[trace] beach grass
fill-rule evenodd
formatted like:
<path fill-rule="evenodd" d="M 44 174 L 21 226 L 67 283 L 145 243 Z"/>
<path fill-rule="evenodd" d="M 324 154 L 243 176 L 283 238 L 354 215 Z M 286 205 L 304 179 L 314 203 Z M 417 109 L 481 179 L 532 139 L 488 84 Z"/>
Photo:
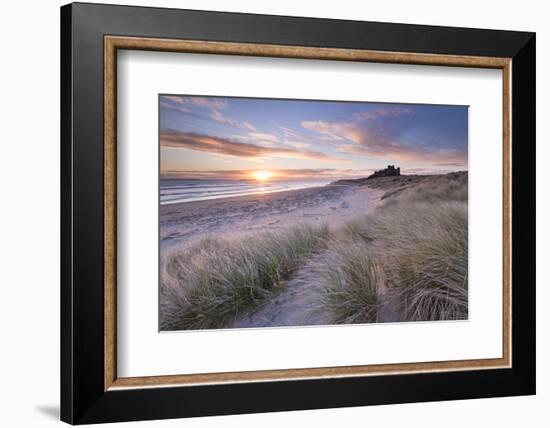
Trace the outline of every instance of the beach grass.
<path fill-rule="evenodd" d="M 321 294 L 321 304 L 325 311 L 332 315 L 332 324 L 347 324 L 376 322 L 379 309 L 382 299 L 380 291 L 380 271 L 366 244 L 362 242 L 335 242 L 316 265 L 320 282 L 324 288 Z"/>
<path fill-rule="evenodd" d="M 222 327 L 252 306 L 261 304 L 266 298 L 278 292 L 299 266 L 303 259 L 325 246 L 329 236 L 329 228 L 325 225 L 316 227 L 308 226 L 290 228 L 280 233 L 266 233 L 253 236 L 247 239 L 234 241 L 211 238 L 205 239 L 183 252 L 172 254 L 167 264 L 166 277 L 161 286 L 161 330 L 197 329 L 212 329 Z"/>
<path fill-rule="evenodd" d="M 399 314 L 399 318 L 392 321 L 421 321 L 466 319 L 468 314 L 468 249 L 467 202 L 448 202 L 441 201 L 425 203 L 390 204 L 369 215 L 348 223 L 337 238 L 338 242 L 331 244 L 322 261 L 318 264 L 324 289 L 325 303 L 334 315 L 334 323 L 364 323 L 380 321 L 379 313 L 387 305 L 393 305 L 392 312 Z"/>

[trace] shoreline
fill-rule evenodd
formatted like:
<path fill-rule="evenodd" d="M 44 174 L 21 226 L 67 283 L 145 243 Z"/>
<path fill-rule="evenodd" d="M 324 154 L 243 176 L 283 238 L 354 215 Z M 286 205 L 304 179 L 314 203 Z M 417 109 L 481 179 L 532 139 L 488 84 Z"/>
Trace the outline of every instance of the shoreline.
<path fill-rule="evenodd" d="M 189 245 L 198 237 L 203 238 L 209 235 L 232 237 L 250 233 L 272 231 L 301 223 L 314 224 L 326 223 L 331 226 L 340 224 L 356 216 L 369 213 L 378 206 L 384 192 L 362 186 L 346 185 L 330 183 L 322 186 L 230 197 L 160 205 L 160 238 L 161 248 L 176 245 Z"/>
<path fill-rule="evenodd" d="M 263 190 L 248 193 L 244 193 L 230 196 L 224 195 L 207 196 L 200 199 L 193 199 L 181 201 L 181 200 L 172 201 L 170 200 L 160 204 L 160 206 L 168 205 L 172 205 L 185 204 L 196 202 L 200 202 L 212 200 L 219 200 L 224 199 L 235 198 L 268 194 L 285 192 L 289 192 L 297 190 L 311 189 L 316 188 L 323 187 L 331 185 L 341 185 L 334 182 L 327 182 L 327 183 L 308 186 L 302 186 L 291 188 L 285 189 L 281 189 Z"/>

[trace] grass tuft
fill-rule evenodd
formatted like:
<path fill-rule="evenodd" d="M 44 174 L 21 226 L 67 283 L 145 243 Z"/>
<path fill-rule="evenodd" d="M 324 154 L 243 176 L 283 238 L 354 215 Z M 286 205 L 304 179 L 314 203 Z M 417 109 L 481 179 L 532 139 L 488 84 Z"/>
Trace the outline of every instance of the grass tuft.
<path fill-rule="evenodd" d="M 405 209 L 401 204 L 390 204 L 372 214 L 347 223 L 337 238 L 340 243 L 330 245 L 330 250 L 319 265 L 320 275 L 325 289 L 326 305 L 334 314 L 334 323 L 362 323 L 375 322 L 382 307 L 388 304 L 396 306 L 391 310 L 399 315 L 400 321 L 418 321 L 466 319 L 468 314 L 468 249 L 467 206 L 465 202 L 446 202 L 412 203 L 408 202 Z"/>
<path fill-rule="evenodd" d="M 168 277 L 161 287 L 161 330 L 168 330 L 221 328 L 236 317 L 239 313 L 253 305 L 259 305 L 264 299 L 279 291 L 305 258 L 324 246 L 329 236 L 329 228 L 325 225 L 320 227 L 306 226 L 293 228 L 277 234 L 269 233 L 258 235 L 245 240 L 231 241 L 210 238 L 202 241 L 186 251 L 172 255 L 167 262 L 166 273 Z"/>
<path fill-rule="evenodd" d="M 392 272 L 394 281 L 399 284 L 399 295 L 402 312 L 405 320 L 416 321 L 455 320 L 468 319 L 468 255 L 467 212 L 464 206 L 449 205 L 442 207 L 434 215 L 438 221 L 438 227 L 434 227 L 431 233 L 421 236 L 413 236 L 406 252 L 397 259 L 393 269 L 387 269 Z"/>
<path fill-rule="evenodd" d="M 381 302 L 381 298 L 379 290 L 379 275 L 378 268 L 369 254 L 368 247 L 362 243 L 340 243 L 333 246 L 323 256 L 322 263 L 318 265 L 323 290 L 321 303 L 327 311 L 332 314 L 333 322 L 339 324 L 344 323 L 348 324 L 357 323 L 376 322 L 378 310 Z"/>

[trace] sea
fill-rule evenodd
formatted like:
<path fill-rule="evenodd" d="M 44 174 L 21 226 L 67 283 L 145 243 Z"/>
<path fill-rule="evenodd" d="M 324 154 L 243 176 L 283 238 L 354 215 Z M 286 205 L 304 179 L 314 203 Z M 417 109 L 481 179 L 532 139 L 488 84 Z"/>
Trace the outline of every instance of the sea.
<path fill-rule="evenodd" d="M 330 183 L 329 181 L 273 181 L 261 183 L 252 181 L 219 180 L 160 179 L 160 204 L 164 205 L 196 201 L 216 199 L 249 195 L 272 193 L 298 189 L 323 186 Z"/>

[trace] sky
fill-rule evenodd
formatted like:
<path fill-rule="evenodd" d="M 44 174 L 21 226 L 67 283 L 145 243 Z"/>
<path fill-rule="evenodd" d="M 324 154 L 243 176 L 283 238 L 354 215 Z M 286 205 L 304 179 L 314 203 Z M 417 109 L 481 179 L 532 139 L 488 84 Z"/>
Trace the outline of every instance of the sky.
<path fill-rule="evenodd" d="M 467 169 L 468 107 L 462 106 L 425 105 L 334 101 L 324 101 L 160 95 L 160 149 L 162 178 L 247 179 L 256 171 L 269 171 L 273 179 L 318 180 L 367 176 L 375 170 L 382 169 L 391 164 L 401 168 L 401 173 L 418 174 L 443 173 Z"/>

